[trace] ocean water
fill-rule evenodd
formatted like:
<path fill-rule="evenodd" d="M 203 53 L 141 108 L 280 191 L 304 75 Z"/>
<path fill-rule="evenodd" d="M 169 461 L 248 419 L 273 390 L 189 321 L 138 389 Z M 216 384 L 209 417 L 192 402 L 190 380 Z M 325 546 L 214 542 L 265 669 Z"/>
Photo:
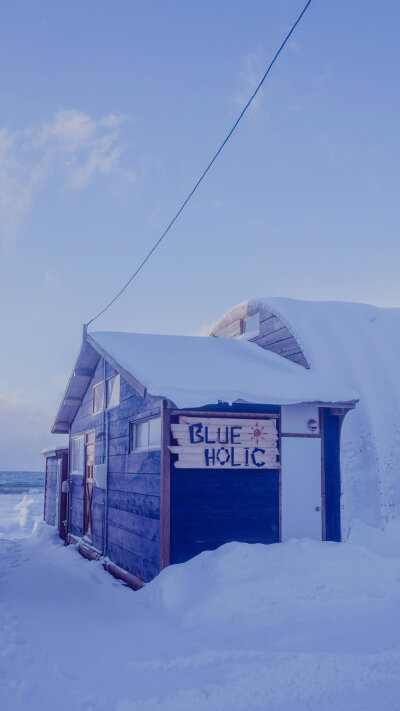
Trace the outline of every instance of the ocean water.
<path fill-rule="evenodd" d="M 0 495 L 9 494 L 23 494 L 28 493 L 35 494 L 42 493 L 44 488 L 44 472 L 18 471 L 0 471 Z"/>

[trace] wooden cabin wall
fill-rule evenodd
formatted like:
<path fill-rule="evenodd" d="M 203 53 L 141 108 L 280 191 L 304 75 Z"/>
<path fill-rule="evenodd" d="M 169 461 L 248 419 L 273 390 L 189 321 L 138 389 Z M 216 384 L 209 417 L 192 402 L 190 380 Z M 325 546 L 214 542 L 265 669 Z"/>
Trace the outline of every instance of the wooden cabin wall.
<path fill-rule="evenodd" d="M 111 561 L 145 581 L 152 579 L 159 572 L 160 477 L 160 451 L 129 453 L 129 424 L 139 416 L 160 414 L 160 399 L 149 396 L 142 397 L 120 376 L 120 406 L 108 410 L 109 426 L 108 493 L 95 485 L 93 511 L 93 546 L 103 553 L 107 554 Z M 96 430 L 95 464 L 102 463 L 104 439 L 101 435 L 103 428 L 103 413 L 92 415 L 93 386 L 103 380 L 103 362 L 100 360 L 72 425 L 71 436 L 82 434 L 91 429 Z M 80 538 L 83 534 L 83 512 L 84 495 L 83 478 L 73 475 L 71 489 L 70 532 Z M 104 509 L 107 497 L 107 544 L 104 552 Z M 106 363 L 106 377 L 113 375 L 115 371 Z"/>
<path fill-rule="evenodd" d="M 56 521 L 56 494 L 57 482 L 58 462 L 59 460 L 57 456 L 46 457 L 45 490 L 44 520 L 47 523 L 54 526 Z"/>

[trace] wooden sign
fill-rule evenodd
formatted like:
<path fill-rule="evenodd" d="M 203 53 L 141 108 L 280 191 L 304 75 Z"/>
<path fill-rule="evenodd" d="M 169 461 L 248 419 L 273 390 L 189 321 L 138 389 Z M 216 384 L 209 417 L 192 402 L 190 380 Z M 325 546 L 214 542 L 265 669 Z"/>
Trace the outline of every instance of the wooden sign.
<path fill-rule="evenodd" d="M 275 418 L 267 419 L 205 418 L 180 416 L 179 423 L 171 424 L 172 435 L 178 442 L 178 446 L 169 446 L 170 451 L 178 455 L 178 459 L 175 463 L 175 468 L 236 469 L 279 469 L 279 453 L 277 445 L 278 436 Z"/>

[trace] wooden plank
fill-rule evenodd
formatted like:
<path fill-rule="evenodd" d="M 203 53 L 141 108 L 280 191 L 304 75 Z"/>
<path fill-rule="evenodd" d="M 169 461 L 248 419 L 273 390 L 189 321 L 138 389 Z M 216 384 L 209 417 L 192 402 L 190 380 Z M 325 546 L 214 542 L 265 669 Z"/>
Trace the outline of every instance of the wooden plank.
<path fill-rule="evenodd" d="M 287 357 L 294 362 L 298 363 L 298 364 L 302 365 L 308 369 L 309 369 L 309 366 L 301 350 L 297 352 L 292 354 L 291 355 Z"/>
<path fill-rule="evenodd" d="M 233 472 L 236 472 L 240 469 L 247 471 L 259 470 L 261 468 L 265 471 L 279 469 L 281 464 L 275 459 L 271 459 L 263 458 L 258 465 L 252 462 L 247 465 L 241 463 L 240 468 L 231 463 L 231 460 L 224 463 L 218 462 L 217 457 L 213 460 L 213 464 L 208 467 L 213 469 L 213 471 L 217 471 L 229 469 Z M 177 469 L 198 469 L 203 470 L 206 466 L 203 458 L 198 458 L 191 455 L 187 455 L 179 455 L 179 460 L 174 462 L 174 467 Z"/>
<path fill-rule="evenodd" d="M 104 505 L 102 504 L 97 503 L 93 503 L 92 508 L 92 513 L 93 519 L 97 519 L 98 520 L 103 521 L 104 517 Z"/>
<path fill-rule="evenodd" d="M 279 415 L 274 414 L 269 417 L 257 416 L 257 414 L 251 413 L 247 413 L 242 419 L 239 412 L 237 416 L 232 417 L 231 415 L 226 416 L 217 414 L 210 416 L 207 412 L 201 416 L 197 415 L 195 416 L 181 415 L 179 418 L 179 422 L 172 425 L 178 427 L 180 429 L 187 425 L 196 424 L 200 419 L 203 424 L 216 429 L 221 426 L 238 427 L 247 428 L 249 431 L 256 424 L 262 424 L 262 426 L 268 429 L 275 430 L 276 426 L 276 420 Z M 247 416 L 251 414 L 251 418 Z"/>
<path fill-rule="evenodd" d="M 143 516 L 147 516 L 151 518 L 159 519 L 160 515 L 160 497 L 150 496 L 132 493 L 121 492 L 110 490 L 108 493 L 108 505 L 110 508 L 114 508 L 132 512 Z"/>
<path fill-rule="evenodd" d="M 171 417 L 176 416 L 187 416 L 199 418 L 207 417 L 214 418 L 223 418 L 258 419 L 266 420 L 271 419 L 279 420 L 279 406 L 267 406 L 271 408 L 271 413 L 256 409 L 256 405 L 252 411 L 249 411 L 249 403 L 243 403 L 243 407 L 247 409 L 244 411 L 239 411 L 235 412 L 231 411 L 223 411 L 218 409 L 214 410 L 181 410 L 171 409 L 170 413 Z M 274 412 L 273 408 L 277 410 Z"/>
<path fill-rule="evenodd" d="M 138 534 L 139 535 L 152 541 L 159 541 L 160 533 L 159 528 L 160 530 L 159 520 L 147 517 L 118 509 L 108 508 L 108 521 L 113 525 Z"/>
<path fill-rule="evenodd" d="M 128 454 L 129 450 L 129 436 L 119 436 L 109 440 L 109 456 L 124 455 Z"/>
<path fill-rule="evenodd" d="M 248 315 L 248 310 L 247 303 L 235 308 L 235 309 L 230 311 L 226 314 L 220 319 L 212 330 L 211 335 L 215 335 L 219 332 L 227 329 L 231 323 L 239 321 L 244 318 Z"/>
<path fill-rule="evenodd" d="M 108 461 L 108 476 L 109 478 L 111 473 L 119 473 L 121 474 L 126 472 L 127 460 L 127 456 L 119 455 L 109 456 Z"/>
<path fill-rule="evenodd" d="M 178 497 L 172 499 L 171 504 L 171 522 L 185 521 L 188 523 L 201 521 L 205 522 L 215 520 L 225 521 L 236 520 L 265 519 L 270 515 L 275 516 L 278 497 L 277 485 L 268 495 L 268 498 L 263 491 L 263 496 L 251 497 L 231 498 L 228 493 L 226 498 L 210 496 L 196 499 L 196 506 L 193 505 L 193 499 Z"/>
<path fill-rule="evenodd" d="M 162 444 L 161 455 L 160 508 L 160 536 L 159 559 L 159 566 L 160 570 L 169 565 L 170 559 L 170 485 L 171 457 L 169 449 L 171 434 L 171 419 L 170 410 L 167 406 L 166 400 L 162 400 L 161 416 L 162 420 L 161 425 L 161 440 Z"/>
<path fill-rule="evenodd" d="M 152 450 L 145 452 L 133 452 L 126 456 L 126 472 L 128 473 L 141 474 L 139 473 L 148 474 L 160 474 L 161 466 L 161 450 Z"/>
<path fill-rule="evenodd" d="M 75 418 L 72 424 L 71 429 L 71 436 L 82 434 L 87 430 L 96 429 L 100 430 L 102 426 L 102 412 L 95 415 L 89 413 L 81 417 Z"/>
<path fill-rule="evenodd" d="M 81 402 L 81 398 L 77 397 L 65 397 L 64 400 L 64 405 L 80 405 L 82 401 Z"/>
<path fill-rule="evenodd" d="M 157 474 L 123 474 L 109 473 L 108 478 L 108 488 L 123 492 L 137 493 L 142 494 L 156 496 L 160 496 L 160 476 Z"/>
<path fill-rule="evenodd" d="M 179 445 L 169 445 L 170 452 L 174 454 L 190 455 L 204 462 L 204 453 L 206 449 L 208 452 L 213 451 L 226 450 L 231 451 L 232 448 L 230 444 L 205 444 L 201 443 L 197 444 L 192 444 L 184 440 L 179 440 Z M 244 460 L 244 450 L 248 450 L 250 453 L 255 447 L 265 449 L 267 454 L 266 456 L 272 460 L 279 453 L 277 446 L 278 437 L 275 437 L 274 440 L 261 441 L 257 446 L 257 442 L 244 442 L 242 447 L 235 446 L 235 459 L 237 453 L 237 457 L 243 464 Z"/>
<path fill-rule="evenodd" d="M 135 416 L 143 413 L 143 416 L 153 416 L 154 414 L 159 414 L 160 410 L 160 398 L 153 397 L 149 396 L 145 398 L 142 398 L 136 395 L 122 401 L 118 407 L 109 410 L 109 415 L 110 423 L 125 417 L 130 417 L 135 420 Z"/>
<path fill-rule="evenodd" d="M 152 541 L 135 533 L 113 525 L 108 523 L 107 536 L 108 542 L 117 545 L 124 550 L 126 550 L 154 564 L 158 564 L 159 556 L 159 549 L 158 542 Z"/>
<path fill-rule="evenodd" d="M 297 351 L 299 347 L 290 331 L 284 326 L 266 335 L 261 336 L 257 336 L 251 339 L 252 342 L 254 342 L 261 347 L 265 348 L 274 343 L 283 340 L 290 339 L 294 342 Z"/>
<path fill-rule="evenodd" d="M 175 500 L 180 498 L 197 500 L 222 498 L 226 500 L 237 499 L 241 501 L 247 498 L 260 498 L 272 496 L 278 492 L 278 470 L 253 470 L 249 473 L 243 470 L 234 473 L 230 470 L 220 470 L 216 471 L 194 469 L 196 470 L 172 470 L 171 477 L 171 497 Z"/>
<path fill-rule="evenodd" d="M 206 543 L 220 540 L 221 544 L 232 541 L 238 541 L 252 543 L 263 543 L 278 539 L 278 501 L 276 501 L 274 511 L 271 510 L 271 516 L 263 519 L 230 519 L 199 521 L 179 521 L 171 520 L 171 539 L 174 545 L 181 543 Z"/>
<path fill-rule="evenodd" d="M 260 337 L 266 336 L 278 330 L 286 327 L 284 323 L 276 316 L 271 316 L 264 320 L 260 321 Z"/>
<path fill-rule="evenodd" d="M 71 514 L 71 516 L 70 520 L 72 525 L 79 527 L 82 529 L 83 523 L 83 512 L 78 512 L 72 509 Z"/>
<path fill-rule="evenodd" d="M 78 538 L 82 537 L 83 533 L 83 531 L 82 526 L 71 521 L 69 530 L 71 534 L 78 537 Z"/>
<path fill-rule="evenodd" d="M 74 376 L 92 378 L 96 372 L 92 369 L 79 367 L 74 370 Z"/>
<path fill-rule="evenodd" d="M 283 341 L 280 341 L 270 345 L 268 349 L 275 353 L 287 357 L 297 352 L 298 348 L 298 344 L 295 340 L 291 338 L 292 339 L 287 339 Z"/>
<path fill-rule="evenodd" d="M 234 437 L 234 441 L 232 441 L 231 432 L 227 433 L 224 427 L 219 431 L 216 429 L 207 429 L 207 434 L 203 431 L 200 436 L 204 437 L 204 442 L 198 439 L 193 443 L 188 429 L 176 430 L 173 424 L 171 428 L 175 439 L 181 447 L 199 448 L 203 447 L 219 447 L 242 446 L 251 447 L 260 446 L 264 443 L 268 447 L 274 447 L 278 438 L 277 432 L 264 432 L 258 437 L 254 437 L 251 433 L 235 432 Z"/>
<path fill-rule="evenodd" d="M 114 421 L 110 423 L 109 428 L 109 440 L 118 437 L 124 436 L 129 437 L 129 423 L 131 419 L 129 416 L 125 416 L 125 417 Z"/>
<path fill-rule="evenodd" d="M 161 457 L 160 450 L 152 450 L 145 452 L 136 452 L 125 455 L 113 455 L 109 457 L 109 473 L 130 474 L 160 474 L 160 461 Z"/>
<path fill-rule="evenodd" d="M 125 570 L 137 576 L 146 582 L 148 582 L 153 579 L 158 572 L 158 565 L 146 560 L 135 554 L 121 548 L 117 545 L 110 542 L 107 548 L 109 559 Z"/>
<path fill-rule="evenodd" d="M 229 338 L 235 337 L 240 335 L 242 331 L 241 332 L 242 326 L 242 320 L 237 318 L 229 324 L 227 328 L 227 333 Z"/>

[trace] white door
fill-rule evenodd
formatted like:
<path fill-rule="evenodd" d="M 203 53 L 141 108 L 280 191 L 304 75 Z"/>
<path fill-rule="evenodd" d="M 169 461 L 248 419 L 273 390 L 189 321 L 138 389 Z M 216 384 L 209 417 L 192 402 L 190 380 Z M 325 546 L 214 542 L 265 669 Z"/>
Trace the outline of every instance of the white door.
<path fill-rule="evenodd" d="M 321 481 L 321 438 L 289 437 L 282 436 L 281 440 L 282 536 L 283 541 L 293 537 L 297 538 L 306 537 L 318 540 L 322 539 Z"/>

